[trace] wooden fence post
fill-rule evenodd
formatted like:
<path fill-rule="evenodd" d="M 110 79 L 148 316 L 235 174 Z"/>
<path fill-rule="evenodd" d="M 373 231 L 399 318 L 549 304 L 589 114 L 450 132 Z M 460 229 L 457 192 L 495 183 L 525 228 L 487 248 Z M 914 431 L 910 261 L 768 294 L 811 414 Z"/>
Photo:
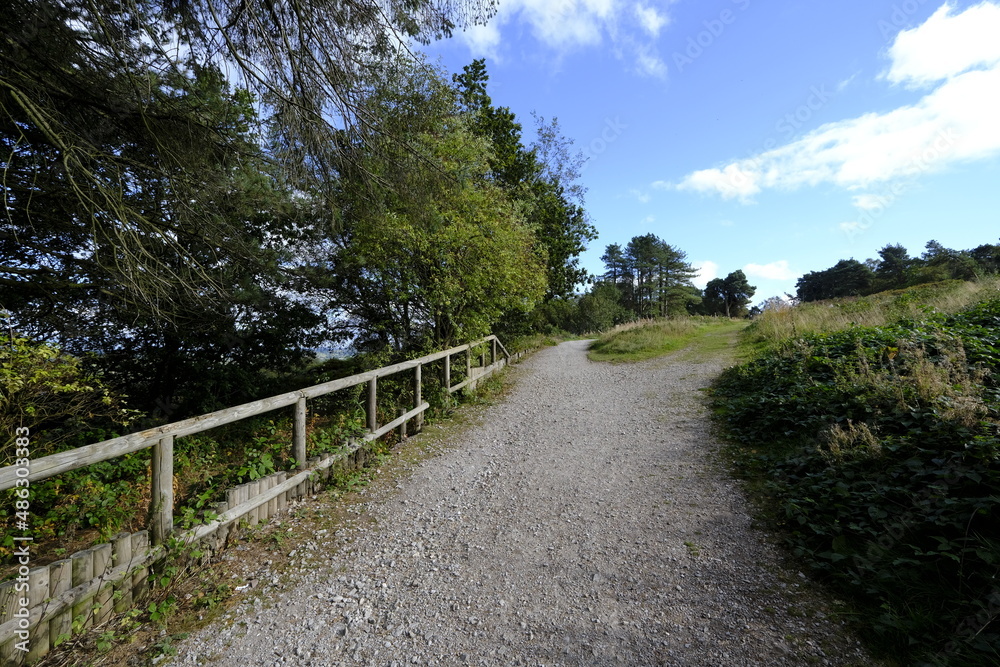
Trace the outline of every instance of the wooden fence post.
<path fill-rule="evenodd" d="M 306 423 L 307 409 L 305 397 L 300 397 L 296 403 L 294 424 L 293 449 L 293 456 L 300 471 L 306 468 Z"/>
<path fill-rule="evenodd" d="M 29 604 L 31 608 L 41 605 L 48 596 L 51 587 L 50 578 L 50 572 L 48 567 L 40 567 L 32 569 L 29 573 Z M 34 628 L 29 645 L 29 651 L 27 657 L 28 661 L 32 662 L 36 661 L 49 652 L 50 646 L 49 623 L 40 623 Z"/>
<path fill-rule="evenodd" d="M 370 432 L 374 432 L 378 429 L 377 412 L 377 377 L 373 377 L 368 384 L 367 419 L 367 427 Z"/>
<path fill-rule="evenodd" d="M 472 357 L 473 351 L 471 343 L 467 350 L 466 361 L 466 381 L 467 383 L 465 391 L 465 395 L 471 394 L 473 386 L 471 379 L 472 377 Z"/>
<path fill-rule="evenodd" d="M 150 507 L 153 541 L 155 545 L 163 544 L 169 536 L 173 529 L 173 449 L 174 439 L 171 434 L 160 439 L 158 443 L 154 445 L 152 454 L 151 495 Z"/>
<path fill-rule="evenodd" d="M 71 561 L 72 583 L 74 587 L 88 583 L 94 578 L 94 547 L 71 555 Z M 89 629 L 93 622 L 92 598 L 78 599 L 72 610 L 72 618 L 75 620 L 82 616 L 83 618 L 82 630 Z"/>
<path fill-rule="evenodd" d="M 451 365 L 450 360 L 451 354 L 445 356 L 444 361 L 444 383 L 446 391 L 450 394 L 451 392 Z"/>
<path fill-rule="evenodd" d="M 422 401 L 422 365 L 418 364 L 415 368 L 414 387 L 414 409 L 420 408 Z M 422 430 L 423 418 L 423 412 L 419 412 L 414 419 L 414 432 L 417 433 Z"/>
<path fill-rule="evenodd" d="M 112 537 L 114 567 L 118 567 L 130 563 L 132 559 L 132 539 L 130 533 L 124 532 Z M 133 602 L 131 577 L 126 576 L 114 587 L 113 598 L 114 602 L 113 606 L 116 613 L 124 613 L 130 610 Z"/>
<path fill-rule="evenodd" d="M 64 558 L 49 565 L 49 597 L 57 597 L 72 588 L 72 561 Z M 72 632 L 72 608 L 67 608 L 50 619 L 48 630 L 50 647 L 56 646 L 70 637 Z M 37 631 L 44 631 L 45 627 L 39 627 Z"/>
<path fill-rule="evenodd" d="M 491 340 L 490 361 L 491 365 L 495 364 L 497 360 L 497 341 L 495 338 Z"/>
<path fill-rule="evenodd" d="M 107 542 L 94 547 L 94 559 L 93 564 L 95 577 L 99 577 L 103 579 L 114 566 L 112 555 L 112 545 Z M 95 604 L 98 608 L 95 613 L 94 623 L 100 625 L 110 618 L 112 613 L 112 588 L 110 583 L 102 587 L 94 598 Z"/>

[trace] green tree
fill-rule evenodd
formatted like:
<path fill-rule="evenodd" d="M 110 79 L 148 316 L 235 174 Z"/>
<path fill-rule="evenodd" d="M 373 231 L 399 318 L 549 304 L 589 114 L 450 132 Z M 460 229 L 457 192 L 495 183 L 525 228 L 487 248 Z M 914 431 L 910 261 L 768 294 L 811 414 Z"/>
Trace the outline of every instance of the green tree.
<path fill-rule="evenodd" d="M 887 245 L 878 252 L 880 258 L 875 269 L 875 276 L 874 287 L 876 291 L 881 291 L 906 287 L 910 270 L 915 261 L 910 257 L 906 248 L 901 245 L 895 245 Z"/>
<path fill-rule="evenodd" d="M 749 284 L 747 277 L 741 269 L 727 275 L 723 282 L 723 296 L 724 313 L 726 317 L 741 317 L 747 314 L 747 307 L 756 291 L 756 287 Z"/>
<path fill-rule="evenodd" d="M 128 388 L 131 404 L 161 418 L 177 417 L 255 398 L 254 392 L 267 390 L 260 380 L 267 372 L 292 367 L 308 358 L 318 315 L 292 297 L 297 288 L 288 245 L 298 237 L 299 213 L 293 200 L 280 191 L 250 130 L 255 121 L 252 97 L 245 91 L 232 91 L 217 68 L 198 68 L 188 79 L 169 72 L 164 80 L 147 72 L 143 83 L 154 91 L 129 133 L 86 107 L 65 111 L 80 115 L 76 122 L 93 124 L 92 139 L 114 152 L 114 160 L 94 158 L 95 177 L 107 182 L 107 192 L 116 189 L 122 206 L 88 215 L 78 207 L 59 148 L 39 149 L 47 139 L 40 135 L 20 143 L 19 132 L 31 133 L 30 125 L 7 126 L 8 215 L 0 221 L 0 302 L 12 312 L 17 330 L 35 339 L 54 341 L 71 354 L 84 355 L 114 385 Z M 218 149 L 221 136 L 232 151 Z M 131 211 L 142 217 L 122 220 Z"/>
<path fill-rule="evenodd" d="M 796 284 L 798 298 L 803 302 L 850 296 L 856 296 L 870 293 L 874 278 L 874 274 L 869 267 L 853 259 L 839 261 L 835 266 L 823 271 L 807 273 L 798 280 Z"/>
<path fill-rule="evenodd" d="M 546 300 L 571 298 L 577 286 L 587 280 L 587 272 L 579 265 L 579 256 L 586 248 L 587 243 L 596 238 L 596 231 L 587 218 L 583 205 L 583 189 L 578 183 L 582 158 L 572 152 L 572 141 L 561 135 L 557 119 L 547 122 L 536 115 L 537 139 L 529 149 L 522 142 L 522 127 L 508 107 L 495 107 L 487 91 L 489 77 L 484 60 L 476 60 L 453 77 L 462 110 L 472 116 L 470 127 L 474 133 L 490 140 L 493 149 L 490 156 L 488 177 L 524 206 L 526 218 L 546 252 L 548 285 Z"/>
<path fill-rule="evenodd" d="M 33 443 L 32 456 L 37 458 L 54 452 L 57 444 L 89 425 L 95 419 L 106 419 L 121 425 L 128 424 L 134 415 L 122 406 L 121 399 L 96 375 L 87 371 L 79 359 L 67 354 L 52 346 L 7 334 L 0 334 L 0 425 L 4 446 L 0 454 L 6 463 L 12 459 L 10 450 L 17 427 L 28 429 Z"/>
<path fill-rule="evenodd" d="M 698 300 L 697 291 L 690 282 L 697 272 L 686 260 L 686 253 L 671 246 L 653 234 L 632 237 L 623 252 L 626 268 L 624 273 L 631 279 L 631 285 L 626 285 L 627 298 L 625 305 L 639 317 L 664 317 L 685 312 L 688 304 Z"/>
<path fill-rule="evenodd" d="M 363 347 L 391 347 L 399 352 L 428 346 L 440 347 L 490 333 L 491 324 L 509 311 L 529 312 L 545 292 L 544 254 L 525 220 L 524 207 L 489 177 L 491 142 L 470 128 L 472 118 L 457 111 L 456 92 L 425 66 L 413 66 L 401 61 L 386 71 L 382 82 L 366 102 L 366 108 L 396 135 L 407 138 L 408 148 L 386 158 L 386 151 L 366 152 L 361 141 L 356 162 L 386 185 L 374 191 L 368 178 L 343 178 L 341 184 L 345 216 L 342 231 L 334 236 L 328 266 L 332 276 L 331 308 L 340 311 Z"/>
<path fill-rule="evenodd" d="M 626 322 L 630 319 L 630 313 L 621 305 L 621 292 L 612 283 L 598 282 L 593 286 L 591 290 L 580 299 L 577 308 L 577 320 L 576 329 L 578 333 L 601 332 L 609 329 L 616 325 Z"/>
<path fill-rule="evenodd" d="M 244 221 L 218 212 L 227 191 L 205 198 L 202 179 L 217 180 L 220 161 L 239 171 L 248 144 L 270 135 L 269 168 L 283 185 L 329 203 L 344 159 L 354 155 L 337 140 L 343 128 L 368 128 L 355 136 L 384 136 L 372 131 L 370 118 L 356 113 L 369 68 L 397 50 L 399 37 L 425 41 L 487 18 L 495 11 L 492 0 L 388 0 L 384 2 L 335 2 L 257 3 L 238 0 L 128 0 L 11 0 L 0 5 L 3 47 L 0 51 L 0 141 L 3 151 L 5 223 L 0 240 L 21 250 L 3 255 L 1 281 L 39 295 L 74 293 L 91 286 L 77 274 L 79 253 L 98 263 L 109 279 L 97 289 L 120 285 L 119 292 L 165 319 L 184 311 L 170 300 L 183 285 L 187 299 L 225 299 L 227 286 L 210 271 L 219 262 L 259 267 L 269 264 L 255 242 L 245 243 Z M 210 99 L 203 106 L 199 90 L 206 72 L 227 71 L 247 89 L 245 105 L 261 112 L 219 118 Z M 217 249 L 212 261 L 189 251 L 186 238 Z"/>

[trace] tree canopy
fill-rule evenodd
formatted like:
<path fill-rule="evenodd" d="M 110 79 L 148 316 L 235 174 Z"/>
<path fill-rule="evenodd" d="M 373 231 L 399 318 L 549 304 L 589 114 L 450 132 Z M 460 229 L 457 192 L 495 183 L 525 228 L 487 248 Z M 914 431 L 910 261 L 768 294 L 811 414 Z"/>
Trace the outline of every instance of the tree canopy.
<path fill-rule="evenodd" d="M 971 280 L 981 275 L 997 273 L 1000 268 L 1000 245 L 983 244 L 972 250 L 953 250 L 936 241 L 930 240 L 920 257 L 911 257 L 907 249 L 899 244 L 888 244 L 878 251 L 878 259 L 870 259 L 863 263 L 853 259 L 841 260 L 831 268 L 806 274 L 797 282 L 797 297 L 803 301 L 812 301 L 839 297 L 862 295 L 944 280 Z"/>
<path fill-rule="evenodd" d="M 369 137 L 376 121 L 359 101 L 367 92 L 368 71 L 400 47 L 402 37 L 427 41 L 491 16 L 493 0 L 365 0 L 331 3 L 321 1 L 250 3 L 233 0 L 11 0 L 0 7 L 4 46 L 0 53 L 0 140 L 3 144 L 6 219 L 0 243 L 23 246 L 21 252 L 3 256 L 0 277 L 4 284 L 41 295 L 70 290 L 115 288 L 161 318 L 171 318 L 184 308 L 171 308 L 178 285 L 186 289 L 186 300 L 210 298 L 226 293 L 227 282 L 217 280 L 210 270 L 220 262 L 246 264 L 250 272 L 270 262 L 245 219 L 248 210 L 262 210 L 261 204 L 246 201 L 273 186 L 254 174 L 268 174 L 282 191 L 295 190 L 331 203 L 337 175 L 353 152 L 341 152 L 341 132 Z M 107 279 L 98 286 L 78 272 L 80 248 Z M 192 244 L 214 249 L 208 257 L 192 249 Z M 267 143 L 266 169 L 258 148 Z"/>

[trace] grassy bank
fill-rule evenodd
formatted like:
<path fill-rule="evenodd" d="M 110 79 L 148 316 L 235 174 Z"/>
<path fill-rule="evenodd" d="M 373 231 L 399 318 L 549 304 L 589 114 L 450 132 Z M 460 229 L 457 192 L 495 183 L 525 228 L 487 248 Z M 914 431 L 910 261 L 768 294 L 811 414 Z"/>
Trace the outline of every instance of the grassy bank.
<path fill-rule="evenodd" d="M 876 651 L 902 665 L 1000 665 L 1000 383 L 1000 304 L 995 283 L 943 284 L 838 303 L 817 304 L 775 313 L 756 321 L 745 338 L 756 359 L 726 371 L 714 387 L 716 413 L 732 444 L 727 449 L 734 472 L 744 476 L 768 523 L 782 532 L 791 551 L 820 579 L 854 604 L 859 628 Z"/>
<path fill-rule="evenodd" d="M 621 325 L 605 333 L 590 347 L 589 358 L 594 361 L 632 362 L 650 359 L 693 346 L 693 353 L 707 354 L 730 347 L 732 342 L 732 335 L 746 326 L 745 320 L 733 320 L 725 318 L 699 317 L 686 317 L 674 319 L 647 320 Z"/>
<path fill-rule="evenodd" d="M 1000 290 L 1000 278 L 990 277 L 974 282 L 955 280 L 929 284 L 903 290 L 890 291 L 862 297 L 805 303 L 795 307 L 768 310 L 756 317 L 743 336 L 743 342 L 747 353 L 754 354 L 774 349 L 782 344 L 808 334 L 832 332 L 854 326 L 877 327 L 908 319 L 920 319 L 931 313 L 955 313 L 994 295 Z"/>

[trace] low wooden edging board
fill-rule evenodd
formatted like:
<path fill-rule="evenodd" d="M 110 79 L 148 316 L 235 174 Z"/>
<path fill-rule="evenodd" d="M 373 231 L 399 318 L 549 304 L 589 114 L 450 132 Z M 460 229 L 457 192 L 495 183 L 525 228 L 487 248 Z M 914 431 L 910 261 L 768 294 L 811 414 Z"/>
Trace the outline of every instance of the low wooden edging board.
<path fill-rule="evenodd" d="M 305 421 L 304 397 L 324 395 L 317 388 L 332 385 L 342 388 L 369 381 L 369 431 L 335 454 L 300 462 L 299 472 L 282 471 L 228 490 L 226 500 L 215 505 L 215 520 L 180 533 L 175 529 L 172 512 L 159 512 L 153 519 L 169 516 L 170 525 L 158 527 L 178 545 L 196 545 L 205 560 L 225 548 L 238 520 L 254 526 L 286 508 L 288 502 L 318 492 L 329 479 L 334 465 L 356 468 L 364 466 L 365 444 L 399 427 L 405 434 L 406 422 L 422 417 L 429 404 L 420 400 L 420 361 L 444 359 L 446 386 L 450 394 L 462 389 L 473 390 L 479 382 L 525 354 L 510 355 L 493 336 L 483 341 L 390 367 L 295 392 L 296 422 Z M 17 578 L 0 584 L 0 665 L 19 665 L 36 661 L 66 638 L 107 622 L 112 616 L 140 606 L 148 593 L 148 571 L 170 554 L 167 539 L 155 540 L 151 531 L 118 534 L 107 543 L 100 544 L 43 567 L 22 566 Z M 416 407 L 381 427 L 372 420 L 376 382 L 380 371 L 398 371 L 415 367 Z M 121 444 L 120 455 L 149 446 L 151 440 L 161 445 L 164 432 L 171 442 L 178 432 L 170 432 L 171 424 L 149 431 L 104 442 L 97 445 Z M 172 478 L 172 446 L 156 449 L 153 462 L 155 500 L 158 485 L 168 485 Z M 59 457 L 59 471 L 45 465 L 37 478 L 33 468 L 29 480 L 39 479 L 94 463 L 88 456 L 76 465 L 67 464 L 69 451 L 37 461 Z M 467 350 L 467 379 L 456 385 L 450 385 L 450 356 Z M 204 419 L 220 413 L 213 413 L 177 423 L 185 435 L 223 423 Z M 472 349 L 492 339 L 489 364 L 477 367 L 471 365 Z M 0 470 L 0 490 L 14 487 L 11 467 Z M 276 407 L 287 405 L 282 395 L 229 410 L 236 410 L 278 399 Z M 214 423 L 195 430 L 185 430 L 196 421 Z M 102 448 L 100 461 L 111 458 Z M 498 344 L 506 356 L 497 359 Z M 261 413 L 254 409 L 239 418 Z M 173 502 L 172 492 L 163 501 Z M 352 385 L 344 382 L 363 377 Z M 301 447 L 304 452 L 304 422 Z"/>

